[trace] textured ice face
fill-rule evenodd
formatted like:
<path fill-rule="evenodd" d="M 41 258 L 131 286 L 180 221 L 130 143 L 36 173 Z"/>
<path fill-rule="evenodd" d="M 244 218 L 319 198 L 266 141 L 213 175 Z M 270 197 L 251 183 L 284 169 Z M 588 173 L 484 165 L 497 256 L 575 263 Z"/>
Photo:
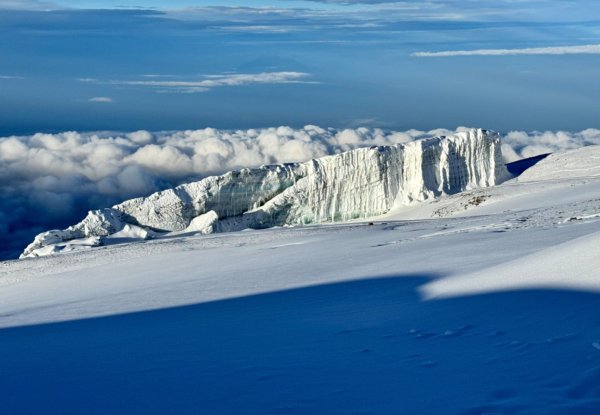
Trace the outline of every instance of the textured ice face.
<path fill-rule="evenodd" d="M 333 156 L 329 156 L 304 163 L 307 174 L 296 183 L 258 209 L 248 213 L 261 219 L 256 225 L 249 221 L 251 227 L 260 227 L 265 225 L 293 225 L 341 221 L 358 218 L 364 218 L 384 214 L 394 207 L 406 205 L 442 195 L 460 192 L 471 188 L 493 186 L 506 177 L 507 173 L 503 164 L 497 135 L 479 129 L 450 136 L 412 142 L 404 145 L 363 148 Z"/>
<path fill-rule="evenodd" d="M 305 162 L 234 171 L 153 194 L 148 197 L 129 200 L 111 208 L 90 212 L 84 221 L 63 231 L 52 231 L 40 234 L 21 256 L 38 256 L 46 245 L 66 244 L 70 241 L 94 236 L 103 237 L 121 231 L 127 223 L 160 232 L 187 231 L 207 233 L 276 226 L 331 222 L 381 215 L 396 207 L 474 188 L 492 186 L 509 177 L 502 159 L 499 137 L 496 133 L 474 129 L 446 137 L 439 137 L 391 146 L 362 148 Z"/>
<path fill-rule="evenodd" d="M 237 216 L 262 205 L 267 201 L 291 186 L 303 175 L 303 167 L 300 163 L 288 165 L 265 166 L 255 169 L 245 169 L 229 172 L 220 176 L 212 176 L 200 181 L 182 185 L 175 188 L 156 193 L 146 198 L 133 199 L 113 207 L 134 223 L 161 231 L 180 231 L 186 228 L 194 218 L 212 210 L 221 218 Z"/>

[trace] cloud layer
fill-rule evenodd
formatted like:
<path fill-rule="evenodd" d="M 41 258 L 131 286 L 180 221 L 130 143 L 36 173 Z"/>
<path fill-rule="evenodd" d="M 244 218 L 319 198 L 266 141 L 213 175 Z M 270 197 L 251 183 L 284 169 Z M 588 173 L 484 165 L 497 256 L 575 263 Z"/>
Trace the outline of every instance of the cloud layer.
<path fill-rule="evenodd" d="M 114 101 L 112 98 L 108 97 L 93 97 L 88 100 L 89 102 L 102 103 L 113 103 Z"/>
<path fill-rule="evenodd" d="M 134 80 L 118 80 L 104 81 L 92 78 L 79 78 L 78 81 L 84 83 L 151 88 L 160 93 L 166 92 L 185 93 L 194 93 L 205 92 L 214 88 L 240 86 L 256 84 L 284 84 L 307 83 L 314 83 L 316 82 L 307 80 L 308 73 L 289 71 L 281 71 L 279 72 L 265 72 L 249 74 L 234 73 L 228 74 L 206 75 L 202 79 L 196 80 L 183 80 L 179 79 L 159 80 L 152 79 Z M 111 98 L 100 97 L 91 99 L 97 102 L 112 102 Z M 163 78 L 166 76 L 154 75 L 146 75 L 145 78 Z"/>
<path fill-rule="evenodd" d="M 55 4 L 50 2 L 37 0 L 0 0 L 0 10 L 6 9 L 7 10 L 33 10 L 40 11 L 51 10 L 57 8 Z"/>
<path fill-rule="evenodd" d="M 490 49 L 468 50 L 445 51 L 435 52 L 416 52 L 411 55 L 415 57 L 444 57 L 467 56 L 494 56 L 517 55 L 561 55 L 584 54 L 600 54 L 600 44 L 594 44 L 592 45 L 566 46 L 548 47 L 509 49 Z"/>
<path fill-rule="evenodd" d="M 15 257 L 37 233 L 51 228 L 64 227 L 81 220 L 88 210 L 112 205 L 129 198 L 145 195 L 155 191 L 232 169 L 278 163 L 302 161 L 363 146 L 396 144 L 432 136 L 449 134 L 454 131 L 445 130 L 392 132 L 364 128 L 339 130 L 308 126 L 301 129 L 285 127 L 238 131 L 230 131 L 210 129 L 155 133 L 140 131 L 129 133 L 85 133 L 71 132 L 0 138 L 0 258 Z M 577 133 L 559 132 L 510 132 L 504 138 L 503 152 L 508 161 L 543 153 L 600 143 L 600 130 L 589 129 Z"/>
<path fill-rule="evenodd" d="M 543 132 L 537 131 L 528 133 L 523 131 L 511 131 L 503 137 L 503 145 L 502 150 L 504 158 L 507 162 L 515 161 L 523 158 L 527 158 L 542 154 L 552 153 L 558 151 L 575 149 L 583 146 L 594 145 L 600 145 L 600 129 L 587 129 L 580 132 L 552 131 L 547 131 Z"/>

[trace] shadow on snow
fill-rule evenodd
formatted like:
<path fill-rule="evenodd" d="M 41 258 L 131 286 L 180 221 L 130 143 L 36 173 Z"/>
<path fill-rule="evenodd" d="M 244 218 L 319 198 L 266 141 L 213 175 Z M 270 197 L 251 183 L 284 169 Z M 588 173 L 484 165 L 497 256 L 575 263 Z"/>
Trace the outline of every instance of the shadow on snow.
<path fill-rule="evenodd" d="M 488 413 L 596 413 L 600 405 L 600 296 L 587 293 L 545 290 L 520 291 L 423 302 L 417 295 L 418 286 L 430 279 L 424 276 L 399 276 L 322 285 L 187 306 L 99 318 L 0 330 L 0 413 L 129 414 L 349 413 L 471 414 Z"/>

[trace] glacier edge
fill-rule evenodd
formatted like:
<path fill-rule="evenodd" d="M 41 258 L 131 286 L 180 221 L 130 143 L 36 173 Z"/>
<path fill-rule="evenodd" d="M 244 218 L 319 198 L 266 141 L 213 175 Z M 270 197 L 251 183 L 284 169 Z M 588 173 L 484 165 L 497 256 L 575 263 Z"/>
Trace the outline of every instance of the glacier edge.
<path fill-rule="evenodd" d="M 73 241 L 83 240 L 95 242 L 91 246 L 101 245 L 104 238 L 136 228 L 135 234 L 154 235 L 169 232 L 198 232 L 203 234 L 254 228 L 336 222 L 381 215 L 394 208 L 474 188 L 493 186 L 508 178 L 509 174 L 502 160 L 500 138 L 497 133 L 481 129 L 472 129 L 449 136 L 424 139 L 402 144 L 357 149 L 304 162 L 243 169 L 185 184 L 144 197 L 129 200 L 109 208 L 90 211 L 83 221 L 64 230 L 53 230 L 39 234 L 24 251 L 20 258 L 40 256 L 62 251 Z"/>

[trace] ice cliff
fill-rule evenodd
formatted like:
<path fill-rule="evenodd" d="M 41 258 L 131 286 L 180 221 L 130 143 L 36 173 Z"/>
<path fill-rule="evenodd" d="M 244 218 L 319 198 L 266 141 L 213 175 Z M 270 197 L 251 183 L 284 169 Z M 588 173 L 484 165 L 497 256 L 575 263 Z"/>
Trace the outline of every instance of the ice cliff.
<path fill-rule="evenodd" d="M 233 171 L 152 194 L 148 197 L 132 199 L 109 208 L 89 212 L 83 221 L 62 231 L 55 230 L 40 234 L 24 251 L 21 258 L 50 254 L 76 245 L 91 246 L 100 245 L 106 240 L 122 237 L 144 239 L 170 232 L 192 232 L 207 233 L 288 225 L 298 225 L 342 221 L 381 215 L 393 208 L 473 188 L 493 186 L 509 176 L 502 160 L 500 140 L 497 133 L 479 129 L 474 129 L 449 136 L 426 139 L 398 145 L 362 148 L 301 163 L 285 164 Z"/>

